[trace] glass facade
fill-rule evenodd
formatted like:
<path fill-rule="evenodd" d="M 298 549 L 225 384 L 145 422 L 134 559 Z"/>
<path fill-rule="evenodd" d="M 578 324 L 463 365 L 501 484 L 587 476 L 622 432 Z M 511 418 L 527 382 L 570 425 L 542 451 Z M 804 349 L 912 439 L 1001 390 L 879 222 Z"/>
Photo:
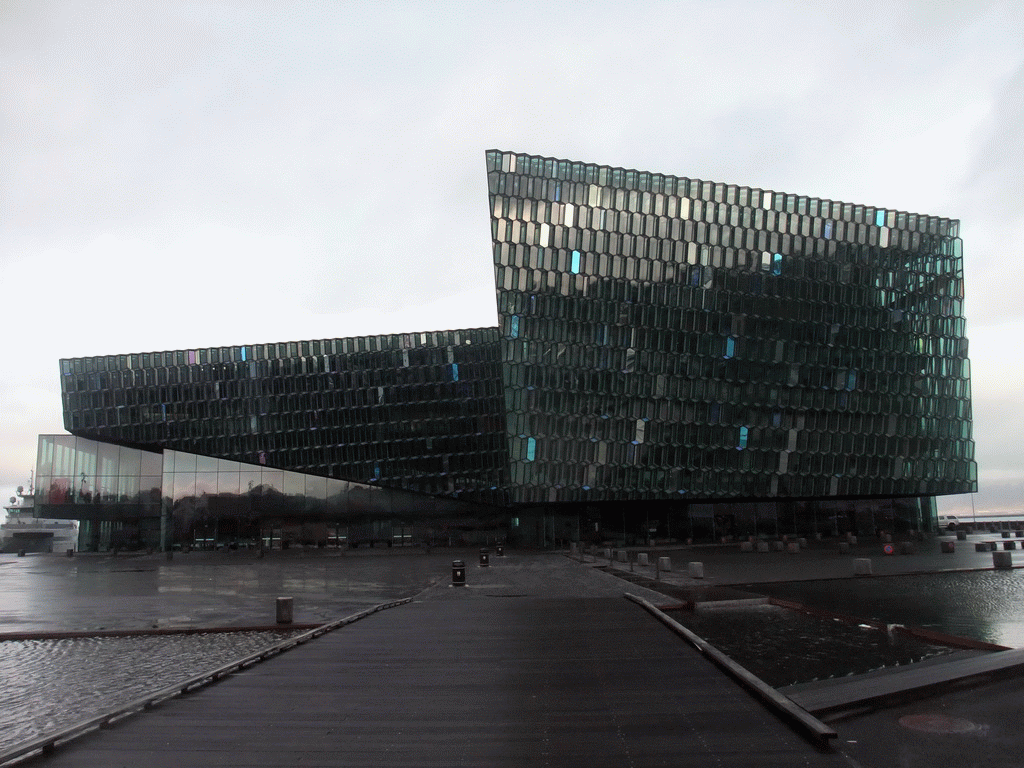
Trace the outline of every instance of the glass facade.
<path fill-rule="evenodd" d="M 62 359 L 60 364 L 65 427 L 77 437 L 48 437 L 40 443 L 39 487 L 48 504 L 109 509 L 114 516 L 156 516 L 166 541 L 341 539 L 343 524 L 378 526 L 351 539 L 381 539 L 384 521 L 438 519 L 448 514 L 490 519 L 495 508 L 511 510 L 509 533 L 537 543 L 580 537 L 591 531 L 666 533 L 686 538 L 928 528 L 936 516 L 932 496 L 976 491 L 969 366 L 963 314 L 962 246 L 955 220 L 739 186 L 493 150 L 486 153 L 498 327 Z M 85 438 L 97 442 L 92 453 L 73 450 Z"/>
<path fill-rule="evenodd" d="M 487 328 L 81 358 L 61 360 L 65 426 L 73 434 L 159 450 L 166 448 L 334 478 L 491 503 L 501 503 L 507 462 L 496 328 Z"/>
<path fill-rule="evenodd" d="M 962 311 L 962 256 L 957 221 L 777 192 L 494 150 L 487 153 L 494 263 L 500 325 L 512 501 L 529 503 L 656 499 L 696 500 L 903 497 L 972 492 L 977 487 L 971 430 L 969 367 Z"/>
<path fill-rule="evenodd" d="M 228 545 L 334 544 L 415 543 L 443 538 L 472 518 L 485 527 L 497 527 L 496 507 L 489 516 L 483 506 L 416 493 L 171 450 L 156 452 L 124 447 L 68 435 L 40 435 L 37 463 L 38 477 L 34 500 L 38 516 L 82 520 L 79 547 L 85 551 L 124 548 L 179 546 L 205 548 Z"/>
<path fill-rule="evenodd" d="M 83 551 L 121 547 L 155 546 L 159 543 L 163 461 L 161 453 L 114 445 L 71 435 L 40 435 L 38 443 L 34 505 L 38 517 L 80 520 L 79 545 Z"/>

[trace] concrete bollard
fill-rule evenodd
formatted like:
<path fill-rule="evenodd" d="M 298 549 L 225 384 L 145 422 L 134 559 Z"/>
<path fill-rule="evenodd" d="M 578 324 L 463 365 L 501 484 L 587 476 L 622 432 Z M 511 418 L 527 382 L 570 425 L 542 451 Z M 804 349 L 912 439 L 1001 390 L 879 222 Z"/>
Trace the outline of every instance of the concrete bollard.
<path fill-rule="evenodd" d="M 1015 540 L 1008 540 L 1003 542 L 1003 550 L 1014 550 L 1017 548 Z"/>
<path fill-rule="evenodd" d="M 1013 566 L 1012 561 L 1012 552 L 1008 551 L 992 551 L 993 563 L 993 567 L 996 569 L 1012 569 Z"/>
<path fill-rule="evenodd" d="M 800 545 L 796 542 L 789 542 L 787 545 L 787 551 L 790 553 L 798 553 L 800 550 Z"/>
<path fill-rule="evenodd" d="M 988 542 L 975 542 L 975 552 L 985 552 L 990 551 L 990 547 Z"/>
<path fill-rule="evenodd" d="M 293 622 L 293 597 L 278 597 L 276 600 L 276 622 L 279 624 L 289 624 Z"/>
<path fill-rule="evenodd" d="M 74 557 L 75 550 L 72 548 L 66 550 L 66 557 L 70 558 Z"/>
<path fill-rule="evenodd" d="M 858 542 L 857 536 L 852 534 L 849 534 L 847 538 L 848 542 L 852 545 L 856 545 Z"/>
<path fill-rule="evenodd" d="M 957 531 L 956 535 L 957 541 L 966 541 L 967 537 L 967 531 Z"/>
<path fill-rule="evenodd" d="M 664 556 L 658 558 L 658 567 L 660 571 L 667 572 L 671 572 L 672 570 L 671 560 L 670 557 Z"/>
<path fill-rule="evenodd" d="M 25 557 L 26 555 L 26 551 L 24 550 L 19 550 L 17 554 L 18 557 Z"/>
<path fill-rule="evenodd" d="M 940 542 L 940 552 L 945 553 L 955 553 L 955 542 L 951 540 L 944 540 Z"/>
<path fill-rule="evenodd" d="M 642 552 L 637 554 L 637 565 L 646 566 L 650 565 L 648 553 Z"/>
<path fill-rule="evenodd" d="M 806 549 L 808 545 L 807 539 L 802 537 L 798 538 L 796 543 L 799 545 L 800 549 Z"/>
<path fill-rule="evenodd" d="M 854 568 L 854 575 L 861 576 L 872 575 L 872 562 L 870 558 L 855 558 L 853 562 Z"/>
<path fill-rule="evenodd" d="M 703 579 L 704 575 L 703 562 L 688 562 L 688 574 L 690 578 L 699 579 Z"/>
<path fill-rule="evenodd" d="M 612 553 L 612 549 L 610 548 L 605 548 L 604 551 L 604 558 L 610 561 L 611 561 L 613 556 Z"/>
<path fill-rule="evenodd" d="M 753 542 L 748 541 L 740 542 L 740 552 L 754 552 L 754 547 Z"/>
<path fill-rule="evenodd" d="M 616 560 L 619 562 L 627 562 L 627 550 L 616 550 Z"/>
<path fill-rule="evenodd" d="M 452 571 L 451 582 L 453 587 L 464 586 L 466 585 L 466 577 L 465 562 L 461 560 L 452 560 Z"/>
<path fill-rule="evenodd" d="M 763 541 L 759 541 L 757 544 L 757 552 L 769 552 L 769 546 L 768 542 Z"/>
<path fill-rule="evenodd" d="M 849 553 L 851 550 L 850 543 L 847 541 L 839 541 L 839 549 L 840 553 Z"/>
<path fill-rule="evenodd" d="M 784 541 L 772 541 L 772 549 L 775 551 L 784 551 Z"/>

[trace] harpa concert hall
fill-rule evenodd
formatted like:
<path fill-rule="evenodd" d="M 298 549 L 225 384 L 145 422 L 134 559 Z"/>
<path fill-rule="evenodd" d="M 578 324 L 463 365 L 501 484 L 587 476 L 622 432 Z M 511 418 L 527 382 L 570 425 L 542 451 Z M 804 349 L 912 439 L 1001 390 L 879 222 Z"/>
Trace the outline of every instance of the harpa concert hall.
<path fill-rule="evenodd" d="M 495 150 L 486 153 L 498 326 L 64 359 L 60 365 L 66 435 L 40 436 L 35 505 L 41 517 L 80 519 L 81 548 L 476 543 L 497 538 L 544 547 L 569 540 L 712 539 L 729 536 L 928 530 L 936 525 L 934 496 L 976 491 L 969 369 L 964 323 L 961 241 L 956 220 L 745 187 Z"/>

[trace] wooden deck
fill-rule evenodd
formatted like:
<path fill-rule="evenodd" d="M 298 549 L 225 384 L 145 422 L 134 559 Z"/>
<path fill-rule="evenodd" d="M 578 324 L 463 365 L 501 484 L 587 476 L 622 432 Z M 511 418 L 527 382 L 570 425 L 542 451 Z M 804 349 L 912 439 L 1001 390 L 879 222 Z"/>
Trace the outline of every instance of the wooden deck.
<path fill-rule="evenodd" d="M 386 610 L 221 681 L 58 748 L 54 754 L 33 759 L 31 765 L 101 768 L 105 766 L 171 767 L 232 766 L 603 766 L 708 765 L 741 766 L 847 765 L 842 755 L 820 749 L 803 738 L 643 609 L 621 598 L 554 598 L 472 595 L 469 590 L 451 590 L 445 596 Z"/>

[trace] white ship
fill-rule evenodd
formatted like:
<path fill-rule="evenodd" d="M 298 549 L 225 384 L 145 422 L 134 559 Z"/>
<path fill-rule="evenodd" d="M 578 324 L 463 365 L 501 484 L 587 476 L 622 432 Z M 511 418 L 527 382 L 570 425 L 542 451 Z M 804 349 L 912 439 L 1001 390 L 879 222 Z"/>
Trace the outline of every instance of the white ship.
<path fill-rule="evenodd" d="M 0 552 L 52 552 L 65 553 L 69 550 L 78 550 L 78 521 L 36 518 L 34 514 L 34 501 L 31 489 L 26 495 L 23 491 L 23 487 L 18 487 L 18 496 L 10 498 L 10 504 L 3 506 L 7 514 L 5 522 L 0 523 Z"/>

